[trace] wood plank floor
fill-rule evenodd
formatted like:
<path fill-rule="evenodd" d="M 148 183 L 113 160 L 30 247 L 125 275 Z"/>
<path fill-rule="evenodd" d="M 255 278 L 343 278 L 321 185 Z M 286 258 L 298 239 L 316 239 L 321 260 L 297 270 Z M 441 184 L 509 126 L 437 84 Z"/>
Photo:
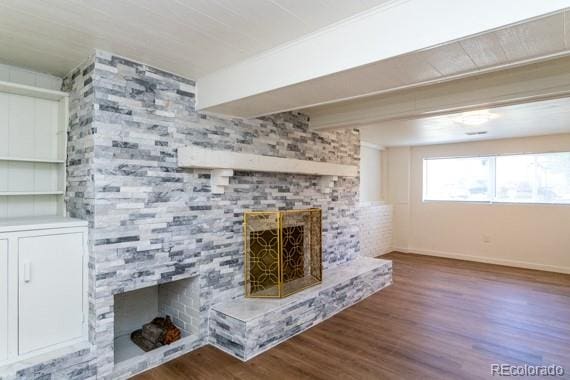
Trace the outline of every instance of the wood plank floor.
<path fill-rule="evenodd" d="M 491 379 L 491 363 L 543 365 L 556 363 L 566 368 L 565 378 L 570 378 L 570 276 L 454 260 L 397 253 L 392 253 L 383 257 L 393 260 L 395 284 L 309 330 L 245 363 L 211 347 L 202 348 L 138 376 L 137 380 L 200 379 L 437 379 Z"/>

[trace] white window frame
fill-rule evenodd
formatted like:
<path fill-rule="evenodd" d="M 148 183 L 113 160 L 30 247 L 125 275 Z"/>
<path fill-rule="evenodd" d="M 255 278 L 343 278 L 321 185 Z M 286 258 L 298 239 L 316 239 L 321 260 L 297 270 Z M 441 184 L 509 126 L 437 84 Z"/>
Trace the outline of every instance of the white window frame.
<path fill-rule="evenodd" d="M 549 151 L 547 152 L 536 152 L 510 153 L 487 155 L 446 156 L 434 157 L 424 157 L 422 168 L 422 203 L 438 203 L 445 202 L 475 204 L 486 204 L 490 205 L 494 204 L 505 205 L 533 205 L 542 206 L 547 205 L 570 206 L 570 202 L 531 202 L 527 201 L 521 202 L 496 200 L 496 184 L 497 180 L 496 173 L 496 161 L 497 157 L 510 156 L 544 155 L 562 153 L 570 154 L 570 151 Z M 488 194 L 489 200 L 465 200 L 447 199 L 443 200 L 433 199 L 426 199 L 427 183 L 428 178 L 427 161 L 431 160 L 448 159 L 463 159 L 466 158 L 489 158 L 489 183 Z M 533 192 L 537 186 L 533 183 Z"/>

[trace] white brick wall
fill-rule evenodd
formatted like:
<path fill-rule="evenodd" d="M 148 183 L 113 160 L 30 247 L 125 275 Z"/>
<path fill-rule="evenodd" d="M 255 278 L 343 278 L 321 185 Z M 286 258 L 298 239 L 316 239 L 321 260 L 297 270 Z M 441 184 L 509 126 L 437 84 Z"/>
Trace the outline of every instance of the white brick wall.
<path fill-rule="evenodd" d="M 119 294 L 115 296 L 114 310 L 115 314 L 115 337 L 129 335 L 135 330 L 139 329 L 145 324 L 157 317 L 171 316 L 173 323 L 182 330 L 183 336 L 191 335 L 198 332 L 199 326 L 199 282 L 197 277 L 184 279 Z"/>
<path fill-rule="evenodd" d="M 367 202 L 360 205 L 360 243 L 361 255 L 367 257 L 375 257 L 387 253 L 391 250 L 392 240 L 392 226 L 393 206 L 377 202 Z"/>
<path fill-rule="evenodd" d="M 158 311 L 160 316 L 170 315 L 173 323 L 182 330 L 183 336 L 187 336 L 197 332 L 199 328 L 199 311 L 200 307 L 199 294 L 199 282 L 196 277 L 158 285 Z"/>

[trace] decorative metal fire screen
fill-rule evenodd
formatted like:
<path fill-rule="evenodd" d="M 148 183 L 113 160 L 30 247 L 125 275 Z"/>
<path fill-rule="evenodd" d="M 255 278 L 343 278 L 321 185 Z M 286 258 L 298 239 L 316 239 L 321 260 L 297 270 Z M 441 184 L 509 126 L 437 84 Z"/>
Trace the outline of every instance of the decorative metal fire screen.
<path fill-rule="evenodd" d="M 321 209 L 316 209 L 258 212 L 246 212 L 244 217 L 245 279 L 246 297 L 252 297 L 283 298 L 321 282 L 322 276 Z"/>

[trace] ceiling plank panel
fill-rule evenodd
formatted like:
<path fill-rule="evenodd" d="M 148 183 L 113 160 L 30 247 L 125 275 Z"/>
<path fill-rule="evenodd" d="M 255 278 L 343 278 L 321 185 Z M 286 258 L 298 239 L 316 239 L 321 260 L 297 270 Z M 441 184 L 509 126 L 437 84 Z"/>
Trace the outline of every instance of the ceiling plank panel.
<path fill-rule="evenodd" d="M 144 0 L 89 0 L 62 0 L 36 1 L 2 0 L 0 4 L 0 30 L 9 32 L 12 51 L 5 48 L 0 60 L 19 66 L 40 68 L 53 74 L 63 75 L 80 63 L 96 48 L 113 52 L 193 79 L 295 39 L 335 22 L 371 8 L 387 0 L 364 0 L 345 2 L 322 0 L 322 5 L 316 9 L 316 1 L 293 0 L 287 4 L 295 10 L 284 9 L 284 4 L 267 0 L 172 0 L 166 1 Z M 44 55 L 40 64 L 28 54 L 30 49 Z M 60 67 L 62 60 L 47 61 L 52 57 L 64 56 L 69 63 Z M 18 39 L 26 52 L 18 54 Z M 310 13 L 317 13 L 318 17 L 305 17 Z"/>
<path fill-rule="evenodd" d="M 441 78 L 442 74 L 421 54 L 409 54 L 398 57 L 394 60 L 398 63 L 396 65 L 399 69 L 402 80 L 406 85 L 414 83 L 433 80 L 437 78 Z"/>
<path fill-rule="evenodd" d="M 289 32 L 286 31 L 283 26 L 288 25 L 298 31 L 302 35 L 308 32 L 308 26 L 298 18 L 293 16 L 289 12 L 269 1 L 245 0 L 240 1 L 230 0 L 216 0 L 216 2 L 236 15 L 243 20 L 241 26 L 247 33 L 260 36 L 265 41 L 278 41 L 274 46 L 289 41 Z"/>
<path fill-rule="evenodd" d="M 336 22 L 345 18 L 347 14 L 355 15 L 357 14 L 388 2 L 389 0 L 346 1 L 330 0 L 313 0 L 309 1 L 291 0 L 270 0 L 283 8 L 288 10 L 309 25 L 319 25 L 319 27 L 324 27 L 332 23 Z M 327 9 L 327 12 L 322 12 L 323 9 Z"/>
<path fill-rule="evenodd" d="M 498 36 L 495 32 L 491 32 L 471 38 L 463 40 L 459 42 L 472 61 L 476 64 L 478 68 L 482 69 L 497 65 L 506 64 L 509 62 L 508 58 L 501 44 Z"/>
<path fill-rule="evenodd" d="M 468 56 L 460 43 L 450 43 L 452 44 L 441 46 L 435 49 L 431 49 L 419 53 L 419 55 L 433 66 L 443 76 L 459 74 L 470 71 L 474 71 L 478 68 L 469 55 Z"/>
<path fill-rule="evenodd" d="M 49 56 L 49 52 L 57 52 L 75 61 L 73 66 L 63 66 L 56 72 L 49 72 L 56 75 L 64 75 L 84 60 L 92 51 L 91 45 L 101 49 L 113 51 L 116 43 L 112 38 L 113 33 L 122 33 L 111 28 L 107 28 L 103 33 L 92 31 L 88 28 L 83 28 L 71 22 L 65 25 L 55 22 L 44 14 L 38 17 L 33 8 L 22 11 L 0 12 L 0 29 L 5 26 L 10 29 L 8 33 L 16 40 L 20 40 L 23 45 L 45 53 Z M 177 66 L 175 60 L 185 61 L 189 68 L 195 68 L 194 64 L 188 61 L 181 51 L 168 52 L 169 45 L 161 45 L 158 50 L 162 53 L 154 62 L 155 66 L 168 70 Z M 142 57 L 143 62 L 148 50 L 148 40 L 137 38 L 130 38 L 123 33 L 122 37 L 129 41 L 121 49 L 123 55 L 130 57 Z M 164 57 L 172 57 L 170 63 L 165 66 L 164 62 L 169 60 Z M 77 14 L 70 13 L 70 20 Z M 28 63 L 22 66 L 31 67 Z M 43 33 L 36 32 L 41 29 Z M 75 50 L 69 50 L 70 46 Z M 34 62 L 30 64 L 38 64 Z"/>
<path fill-rule="evenodd" d="M 564 26 L 565 36 L 565 44 L 567 49 L 570 49 L 570 10 L 564 13 L 564 22 L 565 22 Z"/>
<path fill-rule="evenodd" d="M 75 60 L 71 57 L 60 56 L 55 53 L 44 52 L 43 50 L 38 50 L 28 46 L 23 46 L 19 40 L 15 40 L 1 33 L 0 34 L 0 57 L 3 57 L 3 63 L 14 66 L 20 66 L 21 61 L 31 62 L 24 67 L 38 72 L 51 73 L 56 73 L 56 75 L 62 72 L 60 67 L 73 67 Z"/>
<path fill-rule="evenodd" d="M 542 18 L 508 28 L 496 31 L 497 36 L 502 47 L 510 61 L 516 61 L 550 54 L 561 51 L 565 49 L 564 38 L 564 13 L 560 12 L 551 16 Z"/>

